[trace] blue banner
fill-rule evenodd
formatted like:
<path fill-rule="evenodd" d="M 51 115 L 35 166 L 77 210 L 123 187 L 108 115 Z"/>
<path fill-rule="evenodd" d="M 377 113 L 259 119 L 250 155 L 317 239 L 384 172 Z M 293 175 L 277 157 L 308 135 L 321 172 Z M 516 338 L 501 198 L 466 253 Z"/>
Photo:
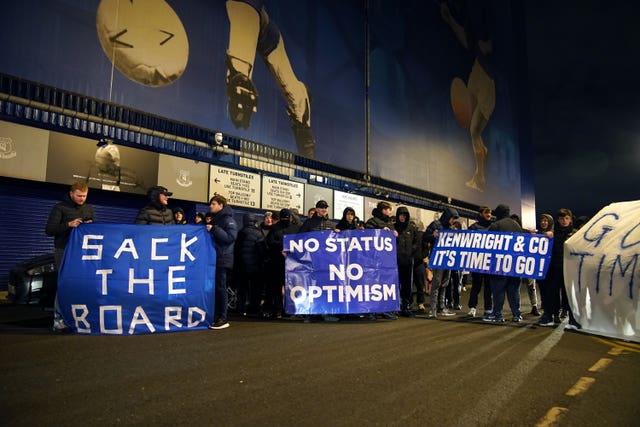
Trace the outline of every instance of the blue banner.
<path fill-rule="evenodd" d="M 103 334 L 124 335 L 204 329 L 212 323 L 214 302 L 215 250 L 212 240 L 205 227 L 192 225 L 158 226 L 111 224 L 83 224 L 73 230 L 64 255 L 58 282 L 58 301 L 64 321 L 75 332 L 85 334 Z"/>
<path fill-rule="evenodd" d="M 459 270 L 509 276 L 542 279 L 546 276 L 551 255 L 553 240 L 544 235 L 534 234 L 471 230 L 441 230 L 431 253 L 429 261 L 429 267 L 437 269 Z"/>
<path fill-rule="evenodd" d="M 399 307 L 399 291 L 396 252 L 396 242 L 392 232 L 387 230 L 353 230 L 340 232 L 326 231 L 285 235 L 284 248 L 286 256 L 285 311 L 290 314 L 346 314 L 369 313 L 397 311 Z"/>

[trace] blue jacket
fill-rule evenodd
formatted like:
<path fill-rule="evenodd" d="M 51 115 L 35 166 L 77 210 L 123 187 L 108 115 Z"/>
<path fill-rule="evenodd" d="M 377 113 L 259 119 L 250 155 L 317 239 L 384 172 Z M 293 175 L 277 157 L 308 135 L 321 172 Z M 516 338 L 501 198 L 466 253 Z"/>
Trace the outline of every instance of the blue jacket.
<path fill-rule="evenodd" d="M 213 225 L 210 231 L 216 251 L 216 268 L 225 268 L 232 269 L 234 258 L 234 243 L 237 237 L 238 231 L 237 224 L 233 217 L 233 213 L 230 206 L 226 206 L 220 211 L 213 215 Z"/>

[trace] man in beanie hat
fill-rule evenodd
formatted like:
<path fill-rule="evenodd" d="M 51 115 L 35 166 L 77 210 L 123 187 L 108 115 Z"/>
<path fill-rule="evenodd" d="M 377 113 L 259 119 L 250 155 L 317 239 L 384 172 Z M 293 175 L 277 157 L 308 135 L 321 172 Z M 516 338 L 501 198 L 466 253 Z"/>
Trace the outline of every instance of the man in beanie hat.
<path fill-rule="evenodd" d="M 167 187 L 159 186 L 153 186 L 148 189 L 147 194 L 149 203 L 138 212 L 135 220 L 135 224 L 171 225 L 176 223 L 175 222 L 172 210 L 168 208 L 168 199 L 173 193 L 168 191 Z"/>
<path fill-rule="evenodd" d="M 335 228 L 335 224 L 330 220 L 328 215 L 327 210 L 329 206 L 327 202 L 323 200 L 321 200 L 316 203 L 315 208 L 316 210 L 312 217 L 307 219 L 302 225 L 299 232 L 306 232 L 328 230 L 332 230 Z"/>
<path fill-rule="evenodd" d="M 493 310 L 492 315 L 482 320 L 493 322 L 504 322 L 502 312 L 505 296 L 505 292 L 513 315 L 512 322 L 521 322 L 522 318 L 520 310 L 520 278 L 500 275 L 491 275 L 490 279 L 490 283 L 493 299 Z M 489 231 L 510 232 L 522 233 L 523 229 L 517 222 L 510 217 L 510 209 L 508 205 L 500 204 L 493 210 L 497 220 L 488 228 Z"/>
<path fill-rule="evenodd" d="M 372 211 L 372 217 L 367 220 L 365 224 L 365 228 L 370 229 L 377 229 L 392 230 L 395 238 L 398 236 L 397 231 L 393 230 L 393 226 L 391 219 L 392 209 L 392 205 L 388 202 L 384 201 L 380 201 Z M 381 315 L 388 320 L 395 320 L 399 317 L 391 312 L 385 312 Z M 369 313 L 368 320 L 376 320 L 376 313 Z"/>

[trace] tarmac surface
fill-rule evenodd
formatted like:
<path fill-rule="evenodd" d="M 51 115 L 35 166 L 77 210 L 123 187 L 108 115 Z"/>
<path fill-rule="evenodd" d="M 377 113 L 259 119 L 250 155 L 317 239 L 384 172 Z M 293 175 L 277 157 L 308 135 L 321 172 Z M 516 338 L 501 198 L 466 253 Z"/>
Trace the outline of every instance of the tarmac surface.
<path fill-rule="evenodd" d="M 232 316 L 229 329 L 128 336 L 57 335 L 51 332 L 51 314 L 33 306 L 0 305 L 0 425 L 9 426 L 62 425 L 68 426 L 143 425 L 278 426 L 515 426 L 636 426 L 640 417 L 640 345 L 555 328 L 537 327 L 536 318 L 528 315 L 523 323 L 489 324 L 460 312 L 455 316 L 436 320 L 420 316 L 393 321 L 353 319 L 333 323 L 305 322 L 296 318 L 268 321 Z"/>

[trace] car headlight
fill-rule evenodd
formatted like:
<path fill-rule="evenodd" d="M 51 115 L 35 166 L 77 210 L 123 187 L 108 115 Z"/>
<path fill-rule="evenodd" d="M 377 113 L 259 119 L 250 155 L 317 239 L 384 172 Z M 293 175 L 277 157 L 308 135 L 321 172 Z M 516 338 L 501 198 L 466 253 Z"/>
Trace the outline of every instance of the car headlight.
<path fill-rule="evenodd" d="M 54 272 L 55 270 L 55 264 L 51 263 L 47 264 L 46 264 L 32 268 L 26 271 L 26 274 L 30 276 L 41 275 L 45 273 Z"/>

